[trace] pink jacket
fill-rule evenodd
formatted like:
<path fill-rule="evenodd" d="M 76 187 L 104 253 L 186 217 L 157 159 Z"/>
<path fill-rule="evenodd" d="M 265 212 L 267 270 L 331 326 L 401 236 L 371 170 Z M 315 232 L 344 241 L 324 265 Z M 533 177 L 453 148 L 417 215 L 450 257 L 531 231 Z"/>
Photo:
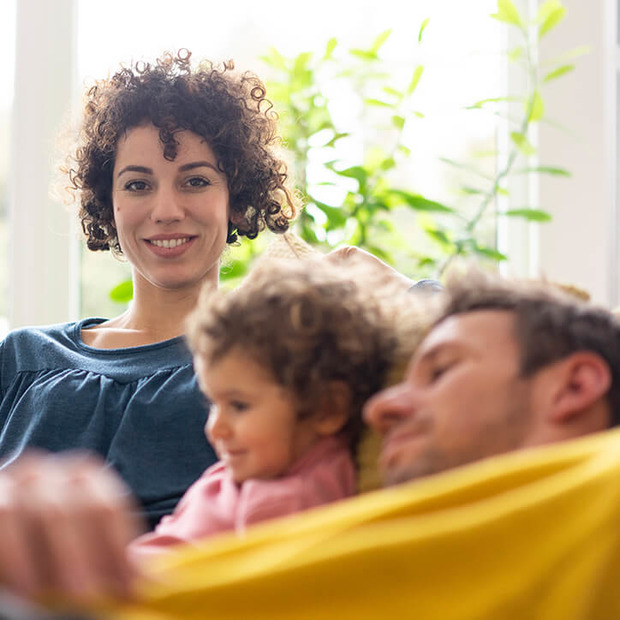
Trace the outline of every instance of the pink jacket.
<path fill-rule="evenodd" d="M 203 474 L 186 492 L 172 515 L 164 517 L 153 532 L 142 535 L 131 543 L 128 550 L 131 559 L 139 559 L 147 555 L 158 553 L 173 545 L 199 540 L 229 530 L 241 533 L 250 525 L 266 520 L 291 514 L 353 495 L 355 491 L 355 469 L 349 450 L 339 438 L 329 437 L 322 440 L 300 459 L 284 477 L 268 480 L 250 479 L 239 485 L 235 484 L 224 464 L 219 462 L 207 469 Z"/>

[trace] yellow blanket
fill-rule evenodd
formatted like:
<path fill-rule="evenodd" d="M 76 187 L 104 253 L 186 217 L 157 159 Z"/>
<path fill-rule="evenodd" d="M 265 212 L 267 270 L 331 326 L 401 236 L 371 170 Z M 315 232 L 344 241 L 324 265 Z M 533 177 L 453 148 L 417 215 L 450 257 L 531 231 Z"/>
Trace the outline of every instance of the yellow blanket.
<path fill-rule="evenodd" d="M 107 616 L 126 620 L 215 619 L 287 620 L 409 618 L 452 620 L 481 619 L 620 619 L 620 428 L 563 444 L 503 456 L 390 490 L 371 492 L 340 504 L 258 526 L 243 541 L 230 535 L 170 554 L 152 567 L 159 584 L 142 584 L 142 603 L 133 607 L 106 606 Z"/>

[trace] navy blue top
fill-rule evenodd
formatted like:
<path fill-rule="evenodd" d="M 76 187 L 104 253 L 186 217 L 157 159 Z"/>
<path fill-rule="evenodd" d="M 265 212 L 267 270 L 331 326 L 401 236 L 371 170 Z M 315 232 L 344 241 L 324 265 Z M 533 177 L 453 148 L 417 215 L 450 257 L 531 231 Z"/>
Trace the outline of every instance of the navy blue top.
<path fill-rule="evenodd" d="M 42 448 L 54 452 L 78 448 L 98 453 L 122 476 L 140 502 L 149 524 L 153 527 L 164 514 L 171 513 L 186 489 L 217 459 L 203 432 L 208 406 L 198 388 L 192 364 L 192 357 L 183 337 L 145 346 L 108 350 L 87 346 L 81 339 L 81 328 L 98 324 L 106 319 L 86 319 L 77 323 L 13 330 L 0 345 L 0 458 L 4 467 L 28 448 Z"/>

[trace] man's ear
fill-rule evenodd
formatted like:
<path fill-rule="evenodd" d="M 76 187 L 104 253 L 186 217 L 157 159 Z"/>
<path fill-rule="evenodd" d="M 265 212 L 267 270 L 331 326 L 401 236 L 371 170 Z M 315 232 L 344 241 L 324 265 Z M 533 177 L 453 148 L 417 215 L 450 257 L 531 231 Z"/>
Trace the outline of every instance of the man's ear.
<path fill-rule="evenodd" d="M 343 381 L 335 380 L 328 383 L 321 399 L 321 405 L 318 412 L 315 415 L 314 427 L 317 433 L 324 436 L 334 435 L 340 431 L 345 425 L 349 418 L 352 395 L 351 389 L 349 385 Z"/>
<path fill-rule="evenodd" d="M 550 416 L 552 421 L 559 424 L 570 423 L 574 422 L 576 418 L 588 411 L 606 396 L 611 386 L 611 371 L 607 362 L 595 352 L 581 351 L 564 358 L 553 366 L 559 380 L 558 388 L 554 393 Z"/>

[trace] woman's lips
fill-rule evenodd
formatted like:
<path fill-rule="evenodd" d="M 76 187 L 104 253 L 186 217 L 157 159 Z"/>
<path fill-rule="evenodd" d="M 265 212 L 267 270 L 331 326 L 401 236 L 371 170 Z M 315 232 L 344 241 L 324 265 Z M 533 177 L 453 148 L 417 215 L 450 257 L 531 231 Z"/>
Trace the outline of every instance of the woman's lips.
<path fill-rule="evenodd" d="M 193 244 L 197 237 L 187 236 L 180 236 L 178 237 L 174 237 L 145 239 L 145 242 L 148 248 L 156 255 L 163 258 L 175 258 L 180 256 L 186 252 Z"/>

